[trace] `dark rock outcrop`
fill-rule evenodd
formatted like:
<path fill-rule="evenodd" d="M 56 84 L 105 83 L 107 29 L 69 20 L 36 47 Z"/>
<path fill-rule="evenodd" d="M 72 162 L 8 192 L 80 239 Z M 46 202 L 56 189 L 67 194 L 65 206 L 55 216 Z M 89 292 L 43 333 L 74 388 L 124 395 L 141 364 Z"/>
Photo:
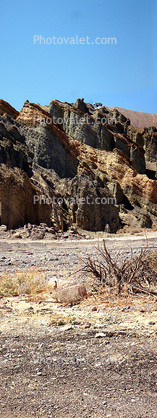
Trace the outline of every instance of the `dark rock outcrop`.
<path fill-rule="evenodd" d="M 46 222 L 50 227 L 51 223 L 51 207 L 46 204 L 42 204 L 33 205 L 33 198 L 37 191 L 33 186 L 29 178 L 26 173 L 22 171 L 18 168 L 9 168 L 8 166 L 6 170 L 6 164 L 1 164 L 0 169 L 0 190 L 1 212 L 1 224 L 7 225 L 8 229 L 15 228 L 16 226 L 23 225 L 29 222 L 33 224 L 38 224 L 41 222 Z"/>
<path fill-rule="evenodd" d="M 149 179 L 146 174 L 145 158 L 154 159 L 150 144 L 154 144 L 154 152 L 156 152 L 156 128 L 135 128 L 130 125 L 129 119 L 114 108 L 109 110 L 103 106 L 96 110 L 91 104 L 85 103 L 83 99 L 79 99 L 74 103 L 62 103 L 56 100 L 52 101 L 49 106 L 42 106 L 26 101 L 21 111 L 11 115 L 10 105 L 3 101 L 3 109 L 7 109 L 0 118 L 0 163 L 1 167 L 0 188 L 0 194 L 3 210 L 1 222 L 11 228 L 18 225 L 23 225 L 28 222 L 36 224 L 45 221 L 48 225 L 52 224 L 65 231 L 73 224 L 87 230 L 107 230 L 115 233 L 121 225 L 117 205 L 136 205 L 157 216 L 157 180 Z M 33 203 L 33 196 L 38 196 L 35 203 Z"/>
<path fill-rule="evenodd" d="M 153 162 L 157 162 L 157 128 L 153 127 L 151 127 L 145 129 L 144 140 L 144 145 L 146 161 Z"/>
<path fill-rule="evenodd" d="M 82 170 L 79 175 L 75 176 L 72 180 L 68 179 L 64 181 L 57 182 L 56 186 L 62 198 L 63 202 L 62 206 L 64 210 L 62 213 L 63 224 L 62 229 L 67 224 L 69 227 L 71 224 L 75 224 L 83 229 L 87 230 L 96 231 L 105 230 L 107 223 L 110 227 L 110 232 L 116 232 L 120 225 L 119 222 L 119 217 L 117 208 L 115 206 L 116 201 L 109 190 L 99 179 L 95 180 L 89 175 L 86 171 Z M 55 208 L 53 204 L 53 213 L 55 216 Z M 59 212 L 57 209 L 57 213 Z"/>
<path fill-rule="evenodd" d="M 21 135 L 17 126 L 8 121 L 4 124 L 4 120 L 0 122 L 0 164 L 4 163 L 5 164 L 9 167 L 18 167 L 27 172 L 29 171 L 29 163 L 31 163 L 31 160 L 32 154 L 25 142 L 25 137 Z"/>

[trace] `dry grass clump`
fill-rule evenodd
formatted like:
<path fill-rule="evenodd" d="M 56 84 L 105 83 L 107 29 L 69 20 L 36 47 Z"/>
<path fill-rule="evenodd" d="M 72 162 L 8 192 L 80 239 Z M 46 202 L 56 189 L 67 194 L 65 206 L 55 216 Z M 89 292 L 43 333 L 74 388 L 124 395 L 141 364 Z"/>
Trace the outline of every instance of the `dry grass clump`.
<path fill-rule="evenodd" d="M 22 294 L 32 295 L 36 294 L 40 294 L 44 292 L 46 289 L 47 283 L 46 285 L 46 280 L 45 276 L 42 275 L 42 273 L 36 270 L 30 273 L 27 272 L 23 273 L 17 273 L 13 275 L 7 274 L 0 278 L 0 296 L 18 296 Z"/>
<path fill-rule="evenodd" d="M 77 320 L 78 315 L 73 313 L 69 314 L 61 312 L 57 313 L 54 311 L 51 317 L 49 324 L 50 325 L 62 326 L 63 325 L 73 325 L 78 324 L 78 320 Z M 80 317 L 79 319 L 79 324 L 80 322 Z"/>
<path fill-rule="evenodd" d="M 71 321 L 71 318 L 66 316 L 66 315 L 61 314 L 63 313 L 58 313 L 54 312 L 49 323 L 49 325 L 60 326 L 61 326 L 65 325 L 69 323 L 70 325 Z"/>
<path fill-rule="evenodd" d="M 66 318 L 65 319 L 62 315 L 56 314 L 54 314 L 49 323 L 49 325 L 60 326 L 65 325 L 67 323 Z"/>
<path fill-rule="evenodd" d="M 97 248 L 97 257 L 89 256 L 81 261 L 83 262 L 82 272 L 88 275 L 91 274 L 95 279 L 95 283 L 97 287 L 106 285 L 116 290 L 117 295 L 118 294 L 138 292 L 143 293 L 157 295 L 156 287 L 157 281 L 157 254 L 151 251 L 148 246 L 140 251 L 138 255 L 134 256 L 132 250 L 130 252 L 130 256 L 129 258 L 119 253 L 115 258 L 115 256 L 111 256 L 109 252 L 106 247 L 104 239 L 102 248 Z"/>

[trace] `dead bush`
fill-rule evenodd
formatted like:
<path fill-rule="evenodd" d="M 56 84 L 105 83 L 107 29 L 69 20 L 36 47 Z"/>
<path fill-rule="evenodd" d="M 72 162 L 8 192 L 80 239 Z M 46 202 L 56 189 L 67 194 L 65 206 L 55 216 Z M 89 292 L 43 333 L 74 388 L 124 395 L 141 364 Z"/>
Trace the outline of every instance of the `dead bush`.
<path fill-rule="evenodd" d="M 124 252 L 123 254 L 118 253 L 116 257 L 110 254 L 106 247 L 105 241 L 103 239 L 103 245 L 101 248 L 97 247 L 97 256 L 89 256 L 86 258 L 82 259 L 83 264 L 82 271 L 84 273 L 87 275 L 92 275 L 95 279 L 95 284 L 99 287 L 101 284 L 102 286 L 107 285 L 116 289 L 116 293 L 120 294 L 124 292 L 139 292 L 157 295 L 157 292 L 155 292 L 155 288 L 157 281 L 157 261 L 156 254 L 150 250 L 148 246 L 143 249 L 141 249 L 138 255 L 134 256 L 132 249 L 130 252 L 130 257 L 127 257 Z"/>

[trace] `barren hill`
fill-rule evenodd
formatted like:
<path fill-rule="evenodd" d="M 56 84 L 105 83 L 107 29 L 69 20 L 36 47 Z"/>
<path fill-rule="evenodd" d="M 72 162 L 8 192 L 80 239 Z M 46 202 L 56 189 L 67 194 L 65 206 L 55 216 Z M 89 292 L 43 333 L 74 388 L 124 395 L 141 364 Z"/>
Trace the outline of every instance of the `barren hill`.
<path fill-rule="evenodd" d="M 111 110 L 116 109 L 127 118 L 129 118 L 132 126 L 137 127 L 149 127 L 153 126 L 157 128 L 157 113 L 148 113 L 135 111 L 122 108 L 118 107 L 114 106 L 116 107 L 107 107 L 107 109 L 111 111 Z"/>

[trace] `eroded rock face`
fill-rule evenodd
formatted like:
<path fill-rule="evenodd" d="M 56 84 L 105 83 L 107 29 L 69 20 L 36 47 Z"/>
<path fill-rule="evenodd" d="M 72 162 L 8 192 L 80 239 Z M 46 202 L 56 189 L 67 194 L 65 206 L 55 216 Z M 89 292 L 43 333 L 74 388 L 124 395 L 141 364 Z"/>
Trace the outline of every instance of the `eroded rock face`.
<path fill-rule="evenodd" d="M 16 119 L 19 113 L 16 109 L 12 107 L 9 103 L 1 99 L 0 100 L 0 115 L 4 116 L 7 115 L 8 115 L 14 119 Z"/>
<path fill-rule="evenodd" d="M 141 147 L 145 146 L 144 145 L 144 139 L 145 129 L 143 128 L 136 128 L 130 125 L 131 126 L 128 126 L 127 130 L 127 134 L 130 139 L 131 139 Z"/>
<path fill-rule="evenodd" d="M 4 163 L 5 164 L 9 167 L 18 167 L 27 172 L 29 171 L 29 162 L 31 162 L 31 158 L 32 154 L 25 142 L 25 137 L 21 135 L 17 126 L 11 122 L 11 120 L 6 119 L 8 120 L 2 119 L 4 120 L 0 120 L 0 164 Z"/>
<path fill-rule="evenodd" d="M 140 226 L 143 228 L 151 228 L 152 226 L 152 221 L 150 215 L 147 213 L 143 213 L 140 220 Z"/>
<path fill-rule="evenodd" d="M 146 158 L 146 160 L 152 163 L 157 162 L 157 128 L 153 127 L 149 127 L 151 128 L 145 129 L 144 140 L 144 146 Z"/>
<path fill-rule="evenodd" d="M 105 230 L 107 223 L 110 228 L 110 232 L 116 232 L 120 225 L 118 211 L 115 205 L 116 201 L 113 197 L 109 190 L 99 179 L 95 180 L 90 176 L 85 172 L 87 171 L 82 170 L 79 175 L 75 176 L 72 180 L 68 180 L 60 182 L 58 182 L 56 186 L 63 200 L 64 213 L 62 213 L 64 225 L 69 224 L 69 225 L 74 224 L 86 230 L 96 231 Z M 56 208 L 53 204 L 53 214 Z M 59 213 L 58 209 L 56 213 Z"/>
<path fill-rule="evenodd" d="M 37 104 L 25 103 L 17 119 L 21 123 L 34 128 L 34 140 L 37 146 L 34 146 L 33 139 L 33 135 L 31 135 L 31 145 L 30 142 L 30 133 L 27 144 L 37 150 L 34 159 L 36 163 L 47 168 L 54 168 L 57 173 L 62 177 L 66 177 L 65 170 L 60 174 L 56 163 L 60 155 L 66 167 L 69 167 L 69 177 L 71 174 L 72 160 L 68 161 L 68 149 L 66 149 L 66 157 L 63 151 L 63 143 L 65 145 L 70 136 L 80 142 L 97 149 L 101 149 L 107 151 L 112 151 L 116 148 L 123 152 L 130 159 L 130 164 L 140 173 L 145 173 L 145 165 L 144 150 L 140 145 L 127 135 L 127 128 L 129 123 L 128 119 L 115 110 L 109 113 L 106 109 L 99 110 L 89 107 L 81 101 L 81 109 L 88 110 L 88 113 L 85 113 L 75 104 L 62 103 L 56 100 L 51 102 L 47 110 Z M 40 133 L 40 149 L 39 149 L 36 138 Z M 61 141 L 59 143 L 59 137 Z M 53 153 L 53 158 L 51 157 Z"/>
<path fill-rule="evenodd" d="M 150 139 L 155 144 L 156 132 L 155 128 L 133 128 L 127 118 L 115 109 L 109 110 L 103 106 L 96 110 L 91 104 L 84 103 L 84 99 L 78 99 L 75 104 L 63 103 L 56 100 L 51 102 L 49 106 L 42 106 L 26 101 L 21 111 L 10 115 L 10 106 L 4 102 L 6 113 L 0 116 L 0 162 L 1 166 L 0 193 L 3 210 L 1 223 L 6 224 L 10 228 L 30 222 L 36 224 L 44 221 L 49 225 L 53 224 L 65 231 L 73 224 L 87 230 L 108 230 L 115 233 L 120 226 L 120 222 L 117 205 L 125 204 L 136 205 L 157 216 L 157 181 L 149 179 L 145 174 L 145 148 L 147 156 L 151 154 Z M 37 200 L 34 206 L 33 201 L 33 195 L 44 196 L 45 201 Z"/>
<path fill-rule="evenodd" d="M 0 189 L 1 211 L 1 224 L 5 224 L 10 229 L 20 225 L 23 225 L 29 222 L 34 224 L 38 224 L 41 222 L 45 222 L 49 225 L 51 225 L 50 216 L 51 218 L 51 209 L 49 205 L 45 205 L 41 204 L 35 205 L 33 203 L 33 197 L 36 191 L 26 173 L 17 168 L 6 168 L 6 164 L 1 164 L 0 171 Z"/>
<path fill-rule="evenodd" d="M 32 165 L 35 169 L 38 165 L 39 166 L 49 169 L 54 169 L 57 174 L 62 178 L 67 177 L 73 177 L 77 172 L 77 159 L 69 146 L 68 138 L 60 125 L 56 125 L 52 123 L 47 123 L 48 117 L 50 120 L 50 114 L 45 111 L 38 105 L 31 104 L 29 103 L 25 103 L 17 119 L 20 124 L 19 131 L 20 129 L 21 134 L 25 136 L 25 141 L 28 148 L 31 149 L 33 154 L 32 159 Z"/>

